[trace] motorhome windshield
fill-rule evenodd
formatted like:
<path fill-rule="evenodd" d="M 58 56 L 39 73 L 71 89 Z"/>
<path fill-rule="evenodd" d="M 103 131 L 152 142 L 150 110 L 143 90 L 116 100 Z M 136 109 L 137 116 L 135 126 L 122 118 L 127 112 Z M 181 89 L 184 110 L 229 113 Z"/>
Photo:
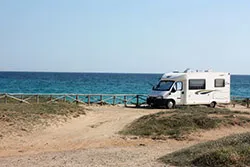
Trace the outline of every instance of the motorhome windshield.
<path fill-rule="evenodd" d="M 172 86 L 174 82 L 175 81 L 163 80 L 162 81 L 161 80 L 155 88 L 154 86 L 154 90 L 159 91 L 169 91 Z"/>

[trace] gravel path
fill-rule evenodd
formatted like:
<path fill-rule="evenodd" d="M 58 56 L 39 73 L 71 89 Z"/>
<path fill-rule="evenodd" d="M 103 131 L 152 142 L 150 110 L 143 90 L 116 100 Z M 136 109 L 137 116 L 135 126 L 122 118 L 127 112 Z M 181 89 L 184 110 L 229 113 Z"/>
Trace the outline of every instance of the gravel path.
<path fill-rule="evenodd" d="M 131 149 L 125 148 L 107 148 L 103 149 L 93 149 L 83 150 L 71 151 L 52 153 L 45 153 L 36 155 L 8 158 L 0 159 L 0 166 L 7 167 L 12 167 L 10 166 L 17 167 L 15 166 L 24 167 L 30 166 L 39 167 L 53 166 L 70 167 L 83 167 L 81 166 L 90 167 L 100 167 L 105 166 L 114 167 L 121 166 L 119 167 L 136 166 L 151 166 L 160 167 L 164 165 L 156 161 L 157 157 L 158 156 L 152 157 L 145 152 L 145 148 L 141 149 L 142 148 L 135 148 Z"/>

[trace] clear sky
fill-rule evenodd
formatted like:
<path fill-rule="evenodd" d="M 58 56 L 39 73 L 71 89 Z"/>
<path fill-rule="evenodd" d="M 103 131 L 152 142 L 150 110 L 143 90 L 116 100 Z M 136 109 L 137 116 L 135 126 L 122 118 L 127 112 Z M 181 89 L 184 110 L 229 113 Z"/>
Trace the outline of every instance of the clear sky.
<path fill-rule="evenodd" d="M 188 67 L 194 69 L 210 69 L 238 74 L 250 74 L 250 0 L 245 0 L 0 0 L 0 71 L 45 71 L 68 72 L 95 72 L 162 73 L 174 70 L 184 70 Z"/>

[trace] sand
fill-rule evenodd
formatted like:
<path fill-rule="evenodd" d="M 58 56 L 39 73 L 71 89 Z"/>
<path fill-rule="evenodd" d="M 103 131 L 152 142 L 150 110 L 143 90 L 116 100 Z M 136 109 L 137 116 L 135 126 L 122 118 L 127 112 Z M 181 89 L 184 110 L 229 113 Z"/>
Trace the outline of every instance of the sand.
<path fill-rule="evenodd" d="M 73 166 L 144 166 L 165 166 L 157 160 L 159 157 L 180 149 L 185 148 L 198 143 L 210 140 L 215 140 L 221 137 L 237 133 L 241 133 L 250 131 L 248 127 L 239 127 L 237 126 L 230 128 L 225 127 L 213 130 L 196 133 L 190 136 L 189 140 L 179 141 L 169 139 L 165 140 L 161 140 L 143 139 L 135 137 L 125 137 L 118 134 L 125 126 L 141 116 L 162 111 L 162 109 L 145 109 L 127 108 L 116 106 L 91 106 L 85 115 L 70 120 L 65 123 L 52 125 L 43 130 L 36 131 L 29 133 L 28 132 L 18 136 L 14 135 L 0 139 L 0 166 L 12 167 L 43 166 L 60 166 L 64 167 Z"/>

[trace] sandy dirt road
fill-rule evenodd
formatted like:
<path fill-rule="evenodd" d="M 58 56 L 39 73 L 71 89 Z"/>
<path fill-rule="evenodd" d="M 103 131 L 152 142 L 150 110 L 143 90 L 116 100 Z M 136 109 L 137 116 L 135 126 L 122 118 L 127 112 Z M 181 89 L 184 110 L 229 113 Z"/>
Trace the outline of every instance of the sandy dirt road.
<path fill-rule="evenodd" d="M 65 123 L 51 126 L 41 131 L 36 131 L 30 134 L 19 136 L 11 136 L 2 140 L 1 139 L 0 152 L 1 157 L 5 156 L 31 154 L 35 153 L 44 152 L 48 152 L 68 150 L 72 150 L 84 148 L 92 148 L 108 146 L 110 145 L 115 146 L 116 144 L 120 145 L 123 144 L 124 139 L 122 139 L 120 135 L 117 134 L 123 127 L 137 118 L 147 114 L 154 113 L 161 110 L 149 110 L 135 109 L 119 107 L 92 107 L 90 111 L 87 111 L 86 115 L 82 115 L 82 116 L 76 119 L 72 119 Z"/>
<path fill-rule="evenodd" d="M 238 133 L 249 131 L 249 128 L 237 127 L 229 128 L 224 128 L 198 133 L 190 137 L 190 140 L 182 141 L 171 140 L 157 141 L 150 139 L 135 139 L 132 137 L 127 137 L 121 136 L 117 133 L 125 126 L 134 120 L 144 115 L 159 112 L 159 109 L 141 109 L 118 107 L 113 107 L 104 106 L 100 107 L 91 107 L 91 111 L 87 111 L 86 115 L 70 120 L 66 123 L 49 127 L 42 131 L 38 131 L 22 136 L 11 136 L 0 140 L 0 166 L 13 166 L 17 167 L 36 166 L 164 166 L 163 164 L 157 161 L 158 158 L 169 153 L 191 145 L 210 140 L 214 140 L 223 136 Z"/>

